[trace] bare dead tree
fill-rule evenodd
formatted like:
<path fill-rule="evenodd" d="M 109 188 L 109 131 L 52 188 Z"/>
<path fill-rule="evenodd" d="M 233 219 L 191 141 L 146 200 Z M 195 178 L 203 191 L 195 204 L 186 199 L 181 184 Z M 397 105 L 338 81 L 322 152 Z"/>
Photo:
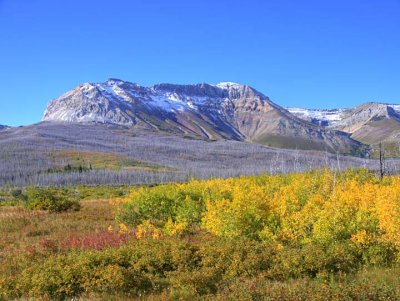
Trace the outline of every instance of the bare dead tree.
<path fill-rule="evenodd" d="M 171 135 L 153 134 L 136 130 L 134 136 L 119 127 L 111 128 L 103 125 L 59 124 L 44 123 L 35 126 L 11 129 L 0 133 L 0 188 L 5 186 L 20 187 L 30 185 L 52 186 L 89 185 L 145 184 L 186 181 L 191 178 L 202 179 L 219 177 L 223 178 L 244 175 L 255 175 L 265 173 L 273 174 L 291 172 L 301 172 L 326 167 L 336 171 L 351 168 L 365 167 L 378 173 L 380 164 L 378 158 L 374 160 L 341 155 L 337 152 L 320 151 L 289 150 L 270 148 L 259 145 L 236 141 L 213 141 L 191 140 Z M 122 165 L 121 169 L 110 169 L 105 166 L 93 165 L 90 169 L 90 161 L 81 162 L 85 167 L 80 171 L 67 166 L 72 164 L 74 159 L 63 155 L 66 152 L 89 153 L 110 155 L 124 163 L 135 162 L 140 165 L 135 168 L 126 168 Z M 385 175 L 391 172 L 400 171 L 400 159 L 389 158 L 384 161 Z"/>
<path fill-rule="evenodd" d="M 339 173 L 341 170 L 340 162 L 340 158 L 339 151 L 336 151 L 336 157 L 337 169 Z"/>
<path fill-rule="evenodd" d="M 296 149 L 294 153 L 294 172 L 298 172 L 299 170 L 299 151 L 296 146 Z"/>
<path fill-rule="evenodd" d="M 328 152 L 326 147 L 325 150 L 324 156 L 325 162 L 325 168 L 328 169 L 329 167 L 329 165 Z"/>
<path fill-rule="evenodd" d="M 379 144 L 379 175 L 381 180 L 382 180 L 386 173 L 385 166 L 385 152 L 384 147 L 381 141 Z"/>

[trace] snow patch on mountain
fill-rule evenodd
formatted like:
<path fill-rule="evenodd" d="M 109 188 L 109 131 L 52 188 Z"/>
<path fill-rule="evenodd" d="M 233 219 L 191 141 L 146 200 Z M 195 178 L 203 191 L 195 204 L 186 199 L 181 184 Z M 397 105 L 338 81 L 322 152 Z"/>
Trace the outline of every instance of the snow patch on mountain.
<path fill-rule="evenodd" d="M 396 113 L 400 114 L 400 105 L 398 104 L 392 104 L 387 106 L 391 107 Z"/>
<path fill-rule="evenodd" d="M 314 109 L 292 108 L 285 108 L 291 113 L 299 118 L 320 126 L 339 129 L 348 127 L 349 124 L 366 122 L 375 116 L 385 116 L 389 118 L 390 110 L 394 111 L 396 114 L 400 115 L 400 104 L 391 104 L 375 102 L 368 102 L 355 107 L 344 109 Z"/>
<path fill-rule="evenodd" d="M 289 108 L 287 108 L 288 111 L 299 118 L 303 119 L 318 125 L 323 126 L 334 126 L 338 124 L 343 118 L 343 114 L 346 109 L 333 109 L 329 110 L 317 109 L 290 108 Z"/>
<path fill-rule="evenodd" d="M 242 87 L 243 85 L 237 83 L 231 82 L 221 82 L 215 85 L 215 86 L 222 89 L 227 90 L 231 88 L 235 88 L 237 89 Z"/>

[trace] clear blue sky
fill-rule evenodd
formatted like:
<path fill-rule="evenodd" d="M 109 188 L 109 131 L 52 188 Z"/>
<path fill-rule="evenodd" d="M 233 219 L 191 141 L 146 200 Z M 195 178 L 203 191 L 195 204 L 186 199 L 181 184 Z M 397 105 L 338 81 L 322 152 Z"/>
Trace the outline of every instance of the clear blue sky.
<path fill-rule="evenodd" d="M 83 82 L 100 82 L 112 77 L 147 85 L 161 82 L 188 83 L 231 81 L 248 84 L 269 96 L 277 103 L 284 106 L 317 107 L 347 107 L 367 101 L 400 103 L 400 0 L 343 0 L 333 1 L 242 0 L 187 1 L 169 0 L 114 0 L 110 1 L 72 0 L 65 1 L 43 0 L 0 0 L 0 124 L 19 125 L 40 121 L 47 102 Z"/>

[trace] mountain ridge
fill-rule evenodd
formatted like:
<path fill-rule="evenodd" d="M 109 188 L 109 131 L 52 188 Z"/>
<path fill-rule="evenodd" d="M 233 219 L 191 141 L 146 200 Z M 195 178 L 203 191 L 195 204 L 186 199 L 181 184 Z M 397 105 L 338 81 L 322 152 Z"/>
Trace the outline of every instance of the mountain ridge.
<path fill-rule="evenodd" d="M 188 85 L 182 85 L 163 83 L 147 87 L 117 79 L 110 79 L 102 83 L 84 83 L 51 101 L 47 107 L 42 121 L 86 122 L 108 123 L 140 128 L 158 130 L 172 133 L 213 140 L 223 139 L 244 141 L 263 144 L 269 146 L 291 148 L 326 150 L 350 154 L 358 154 L 365 153 L 366 148 L 363 144 L 351 138 L 348 134 L 336 130 L 326 129 L 297 117 L 284 108 L 273 102 L 264 94 L 249 86 L 230 82 L 223 82 L 213 85 L 205 83 Z"/>
<path fill-rule="evenodd" d="M 287 108 L 291 113 L 302 119 L 329 129 L 334 129 L 346 132 L 354 139 L 369 145 L 376 151 L 380 143 L 384 143 L 391 153 L 391 155 L 400 156 L 400 105 L 387 103 L 375 102 L 367 102 L 351 108 L 326 110 L 312 109 Z"/>

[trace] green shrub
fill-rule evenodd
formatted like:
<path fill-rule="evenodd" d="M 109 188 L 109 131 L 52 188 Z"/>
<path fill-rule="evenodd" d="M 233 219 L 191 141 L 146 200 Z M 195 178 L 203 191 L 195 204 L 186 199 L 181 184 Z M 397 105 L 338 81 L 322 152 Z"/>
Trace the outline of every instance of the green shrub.
<path fill-rule="evenodd" d="M 27 191 L 27 197 L 26 208 L 33 210 L 44 210 L 52 212 L 76 211 L 80 210 L 80 205 L 77 197 L 65 189 L 43 188 L 29 188 Z"/>
<path fill-rule="evenodd" d="M 161 225 L 165 225 L 169 219 L 175 222 L 186 222 L 192 225 L 196 225 L 200 224 L 202 214 L 204 210 L 204 196 L 197 192 L 195 186 L 188 186 L 177 184 L 170 184 L 168 185 L 162 185 L 151 188 L 141 188 L 133 192 L 135 197 L 134 201 L 122 203 L 117 214 L 117 220 L 126 224 L 136 226 L 147 220 L 154 222 Z"/>
<path fill-rule="evenodd" d="M 66 254 L 50 257 L 42 261 L 33 262 L 27 267 L 23 268 L 16 281 L 14 291 L 18 288 L 21 295 L 39 298 L 44 297 L 51 299 L 64 299 L 84 295 L 110 293 L 134 296 L 139 296 L 147 292 L 160 292 L 168 286 L 168 273 L 184 268 L 192 263 L 191 256 L 194 250 L 186 243 L 173 240 L 165 241 L 141 240 L 134 244 L 116 248 L 112 248 L 101 251 L 71 251 Z"/>
<path fill-rule="evenodd" d="M 333 260 L 330 256 L 341 257 L 343 246 L 322 252 L 318 249 L 281 249 L 277 246 L 245 238 L 227 239 L 204 237 L 195 243 L 170 237 L 162 240 L 143 239 L 133 241 L 126 245 L 99 251 L 93 250 L 74 250 L 45 257 L 26 257 L 13 263 L 13 270 L 5 274 L 0 267 L 0 297 L 6 300 L 18 297 L 29 297 L 39 299 L 62 300 L 77 297 L 86 297 L 90 300 L 100 296 L 105 296 L 100 300 L 113 299 L 109 296 L 138 298 L 155 295 L 154 300 L 166 299 L 185 300 L 189 298 L 195 300 L 361 300 L 400 300 L 400 281 L 398 277 L 399 268 L 352 270 L 351 257 L 343 259 L 337 258 Z M 328 271 L 333 268 L 340 269 L 338 273 Z"/>
<path fill-rule="evenodd" d="M 15 189 L 11 191 L 11 194 L 14 199 L 18 201 L 27 201 L 27 196 L 23 193 L 22 189 Z"/>

